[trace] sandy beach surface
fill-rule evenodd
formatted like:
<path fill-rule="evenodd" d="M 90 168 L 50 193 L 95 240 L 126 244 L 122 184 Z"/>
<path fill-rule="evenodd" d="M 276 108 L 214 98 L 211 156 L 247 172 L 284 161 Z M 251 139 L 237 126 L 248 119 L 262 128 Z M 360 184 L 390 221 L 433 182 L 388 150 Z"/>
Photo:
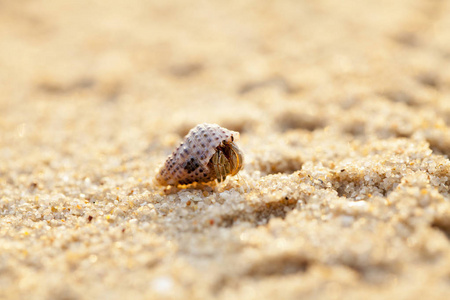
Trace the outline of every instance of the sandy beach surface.
<path fill-rule="evenodd" d="M 450 0 L 332 0 L 223 1 L 65 0 L 57 1 L 0 0 L 0 299 L 411 299 L 450 299 Z M 201 188 L 162 187 L 154 182 L 158 169 L 191 128 L 206 121 L 240 132 L 239 146 L 245 154 L 244 170 L 220 184 Z"/>

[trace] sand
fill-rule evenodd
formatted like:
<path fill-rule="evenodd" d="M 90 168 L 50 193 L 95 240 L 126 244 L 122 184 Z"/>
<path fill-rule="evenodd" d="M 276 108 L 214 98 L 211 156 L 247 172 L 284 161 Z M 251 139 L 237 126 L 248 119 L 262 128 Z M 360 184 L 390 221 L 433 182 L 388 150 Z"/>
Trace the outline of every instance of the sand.
<path fill-rule="evenodd" d="M 110 0 L 20 1 L 0 0 L 0 299 L 400 299 L 448 299 L 450 295 L 450 33 L 450 0 L 296 1 L 176 1 Z M 157 186 L 154 179 L 159 167 L 192 127 L 202 122 L 215 123 L 242 134 L 238 144 L 246 156 L 243 171 L 223 183 L 200 189 Z"/>

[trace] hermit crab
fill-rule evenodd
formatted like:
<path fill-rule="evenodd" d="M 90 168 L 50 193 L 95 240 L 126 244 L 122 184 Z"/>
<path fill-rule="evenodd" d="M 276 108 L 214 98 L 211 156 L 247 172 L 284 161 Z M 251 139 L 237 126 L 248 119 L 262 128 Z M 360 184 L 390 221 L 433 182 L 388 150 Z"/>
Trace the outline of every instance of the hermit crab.
<path fill-rule="evenodd" d="M 184 140 L 179 146 L 167 159 L 165 163 L 159 171 L 156 177 L 157 182 L 162 185 L 184 185 L 194 183 L 206 183 L 216 181 L 220 183 L 229 175 L 235 176 L 243 167 L 243 154 L 235 143 L 238 138 L 240 133 L 223 128 L 216 124 L 209 124 L 205 123 L 198 125 L 189 131 Z"/>

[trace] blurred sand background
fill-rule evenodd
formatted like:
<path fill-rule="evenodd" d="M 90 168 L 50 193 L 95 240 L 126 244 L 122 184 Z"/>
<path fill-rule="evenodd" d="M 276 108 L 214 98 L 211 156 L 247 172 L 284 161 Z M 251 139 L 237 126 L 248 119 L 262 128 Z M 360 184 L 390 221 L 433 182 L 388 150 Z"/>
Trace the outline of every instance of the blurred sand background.
<path fill-rule="evenodd" d="M 0 0 L 0 299 L 350 299 L 442 299 L 450 297 L 450 160 L 450 0 L 276 1 L 155 1 L 133 0 L 86 1 Z M 239 144 L 247 157 L 241 179 L 231 178 L 225 183 L 205 190 L 164 189 L 153 184 L 156 171 L 192 126 L 204 122 L 216 123 L 241 133 Z"/>

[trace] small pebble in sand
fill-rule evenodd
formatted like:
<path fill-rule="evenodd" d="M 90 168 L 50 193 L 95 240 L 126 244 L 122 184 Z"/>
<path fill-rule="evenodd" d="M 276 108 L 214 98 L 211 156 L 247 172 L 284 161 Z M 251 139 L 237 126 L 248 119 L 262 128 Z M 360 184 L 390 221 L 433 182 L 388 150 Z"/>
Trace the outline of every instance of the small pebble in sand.
<path fill-rule="evenodd" d="M 215 124 L 208 124 L 204 123 L 196 126 L 185 136 L 184 140 L 181 144 L 168 158 L 156 177 L 157 182 L 162 185 L 184 185 L 196 182 L 201 183 L 206 183 L 214 181 L 222 182 L 229 175 L 235 176 L 243 167 L 243 154 L 234 142 L 239 138 L 239 133 L 221 127 Z"/>

